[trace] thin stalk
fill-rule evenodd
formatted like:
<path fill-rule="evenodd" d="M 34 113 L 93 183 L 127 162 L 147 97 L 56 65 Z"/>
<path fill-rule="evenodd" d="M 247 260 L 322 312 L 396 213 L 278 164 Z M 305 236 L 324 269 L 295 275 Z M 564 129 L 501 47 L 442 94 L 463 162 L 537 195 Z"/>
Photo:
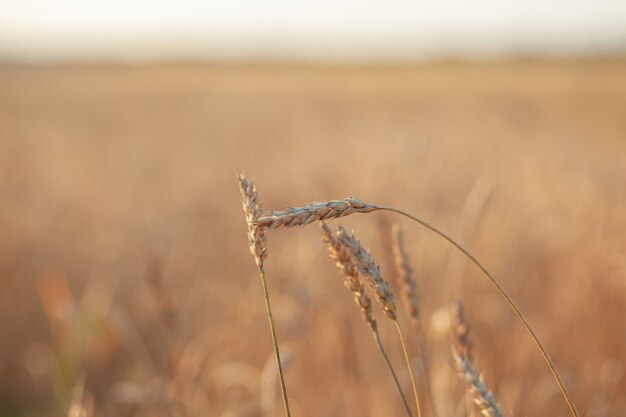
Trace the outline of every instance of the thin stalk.
<path fill-rule="evenodd" d="M 432 392 L 430 373 L 429 365 L 428 360 L 428 356 L 423 329 L 420 321 L 418 317 L 417 319 L 414 319 L 416 330 L 416 334 L 418 342 L 418 347 L 420 351 L 420 356 L 426 384 L 427 395 L 429 400 L 430 408 L 431 413 L 432 417 L 437 417 L 436 408 Z"/>
<path fill-rule="evenodd" d="M 406 411 L 409 417 L 413 417 L 408 402 L 402 389 L 394 369 L 386 352 L 381 342 L 379 334 L 377 330 L 373 328 L 372 331 L 378 347 L 384 359 L 391 374 L 397 389 L 401 397 Z"/>
<path fill-rule="evenodd" d="M 263 268 L 259 267 L 259 273 L 262 283 L 265 301 L 271 333 L 274 350 L 276 358 L 281 389 L 285 412 L 287 417 L 291 417 L 287 392 L 282 366 L 279 348 L 270 303 L 268 287 Z"/>
<path fill-rule="evenodd" d="M 394 323 L 400 338 L 403 351 L 410 377 L 415 400 L 416 404 L 417 412 L 418 417 L 421 417 L 421 410 L 419 398 L 411 363 L 406 346 L 405 339 L 400 326 L 397 320 L 394 320 Z"/>
<path fill-rule="evenodd" d="M 495 287 L 511 308 L 522 323 L 528 332 L 541 353 L 557 383 L 573 416 L 580 417 L 580 414 L 574 404 L 572 399 L 559 374 L 553 361 L 546 350 L 524 315 L 511 297 L 496 280 L 490 272 L 466 249 L 447 234 L 421 219 L 401 210 L 386 206 L 377 206 L 377 210 L 385 210 L 397 213 L 406 217 L 416 222 L 429 229 L 443 238 L 453 245 L 477 266 L 479 267 Z"/>

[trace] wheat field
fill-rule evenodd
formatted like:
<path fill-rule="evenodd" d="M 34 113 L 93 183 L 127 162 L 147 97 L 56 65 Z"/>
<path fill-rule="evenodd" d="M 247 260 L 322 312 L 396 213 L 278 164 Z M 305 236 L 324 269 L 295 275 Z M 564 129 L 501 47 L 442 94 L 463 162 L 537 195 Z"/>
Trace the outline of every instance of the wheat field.
<path fill-rule="evenodd" d="M 0 73 L 0 416 L 277 416 L 283 413 L 262 288 L 248 245 L 237 176 L 241 171 L 254 181 L 265 211 L 350 197 L 415 213 L 453 236 L 482 261 L 518 303 L 553 358 L 583 417 L 618 417 L 626 414 L 626 256 L 626 60 L 607 59 L 594 61 L 445 62 L 390 66 L 196 64 L 106 65 L 32 67 L 3 65 Z M 549 370 L 523 327 L 479 270 L 439 237 L 394 213 L 376 212 L 329 220 L 327 226 L 353 229 L 398 297 L 398 322 L 405 332 L 421 397 L 428 404 L 416 334 L 401 305 L 390 232 L 399 223 L 416 284 L 437 417 L 478 416 L 455 369 L 452 304 L 460 299 L 471 328 L 473 360 L 506 416 L 569 416 L 569 411 Z M 350 291 L 346 290 L 316 223 L 299 228 L 280 228 L 269 232 L 265 267 L 293 416 L 404 416 L 403 404 Z M 374 305 L 379 334 L 411 406 L 412 387 L 394 324 Z M 426 405 L 421 415 L 433 415 Z"/>

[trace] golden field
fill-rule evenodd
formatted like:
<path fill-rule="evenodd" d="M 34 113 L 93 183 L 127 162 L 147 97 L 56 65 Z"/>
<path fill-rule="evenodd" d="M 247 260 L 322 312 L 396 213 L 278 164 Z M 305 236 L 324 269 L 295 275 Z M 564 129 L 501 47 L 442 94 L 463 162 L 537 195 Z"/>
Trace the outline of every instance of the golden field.
<path fill-rule="evenodd" d="M 581 412 L 588 417 L 624 416 L 626 407 L 626 60 L 617 59 L 588 62 L 429 63 L 400 66 L 170 64 L 129 66 L 0 67 L 0 416 L 209 416 L 242 417 L 282 415 L 261 286 L 248 245 L 236 174 L 243 171 L 254 180 L 265 208 L 272 210 L 350 196 L 407 210 L 442 228 L 471 250 L 514 297 L 552 355 Z M 403 414 L 399 398 L 365 323 L 328 256 L 317 226 L 271 231 L 266 267 L 281 349 L 287 357 L 286 380 L 294 416 L 390 416 Z M 441 238 L 395 215 L 383 212 L 354 215 L 331 222 L 353 228 L 381 266 L 383 275 L 394 285 L 388 230 L 396 221 L 403 227 L 419 287 L 438 417 L 473 415 L 450 355 L 449 307 L 455 298 L 463 301 L 473 337 L 476 363 L 508 416 L 567 416 L 569 412 L 547 367 L 522 326 L 481 273 Z M 382 336 L 408 395 L 410 386 L 394 330 L 375 306 Z M 401 317 L 414 355 L 417 345 L 407 318 Z"/>

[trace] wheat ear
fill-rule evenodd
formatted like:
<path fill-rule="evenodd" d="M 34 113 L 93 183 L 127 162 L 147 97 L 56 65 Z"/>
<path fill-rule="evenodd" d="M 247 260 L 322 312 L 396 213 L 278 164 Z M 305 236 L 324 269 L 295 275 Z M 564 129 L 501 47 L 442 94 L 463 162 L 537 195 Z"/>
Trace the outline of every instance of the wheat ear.
<path fill-rule="evenodd" d="M 367 278 L 369 285 L 374 292 L 378 301 L 386 316 L 394 322 L 397 331 L 400 339 L 405 359 L 409 372 L 415 400 L 418 417 L 421 417 L 421 410 L 419 397 L 407 348 L 405 339 L 401 328 L 397 319 L 397 315 L 395 297 L 387 281 L 382 277 L 379 266 L 375 263 L 368 250 L 364 248 L 354 234 L 349 232 L 340 225 L 337 230 L 337 240 L 348 249 L 351 254 L 352 261 L 356 266 L 360 274 Z"/>
<path fill-rule="evenodd" d="M 368 213 L 377 209 L 375 206 L 367 204 L 356 198 L 349 197 L 342 200 L 334 200 L 321 203 L 317 202 L 303 207 L 289 208 L 285 211 L 272 211 L 264 213 L 260 216 L 256 222 L 258 225 L 272 229 L 283 227 L 303 226 L 313 222 L 346 216 L 355 213 Z"/>
<path fill-rule="evenodd" d="M 244 174 L 239 175 L 239 185 L 242 196 L 242 203 L 248 227 L 248 240 L 251 253 L 254 257 L 262 284 L 269 323 L 279 376 L 284 407 L 286 416 L 291 417 L 287 392 L 279 349 L 271 307 L 267 282 L 265 275 L 264 262 L 267 255 L 267 243 L 266 228 L 255 223 L 263 211 L 256 189 L 253 183 L 246 178 Z"/>
<path fill-rule="evenodd" d="M 329 254 L 330 258 L 334 260 L 338 269 L 345 277 L 344 285 L 353 293 L 356 304 L 360 307 L 363 318 L 368 324 L 372 330 L 376 330 L 377 326 L 376 322 L 372 315 L 372 311 L 371 300 L 367 294 L 364 286 L 362 282 L 357 268 L 352 261 L 351 255 L 347 248 L 338 240 L 326 223 L 320 221 L 320 226 L 322 233 L 322 239 L 328 246 Z"/>
<path fill-rule="evenodd" d="M 348 248 L 341 243 L 326 224 L 322 221 L 320 225 L 322 233 L 322 239 L 327 244 L 330 258 L 334 260 L 338 269 L 345 277 L 344 284 L 353 294 L 356 304 L 360 307 L 363 318 L 369 326 L 372 332 L 378 348 L 391 374 L 406 411 L 409 417 L 413 417 L 411 411 L 394 369 L 381 341 L 376 322 L 372 315 L 372 306 L 371 300 L 359 275 L 358 269 L 352 260 L 352 256 Z"/>
<path fill-rule="evenodd" d="M 472 359 L 472 347 L 471 340 L 469 336 L 469 325 L 465 319 L 462 304 L 457 301 L 453 308 L 453 355 L 457 371 L 463 380 L 465 380 L 469 391 L 484 417 L 503 417 L 503 414 L 495 396 L 489 389 L 482 376 L 478 370 L 474 367 Z"/>
<path fill-rule="evenodd" d="M 260 225 L 270 225 L 274 228 L 281 227 L 289 227 L 307 224 L 313 221 L 333 218 L 355 213 L 367 213 L 379 210 L 384 210 L 396 213 L 406 217 L 422 225 L 446 240 L 462 253 L 478 267 L 495 287 L 522 323 L 540 352 L 558 385 L 565 400 L 573 416 L 581 417 L 553 361 L 526 318 L 512 298 L 483 264 L 459 243 L 447 234 L 424 220 L 402 210 L 387 206 L 380 206 L 366 203 L 354 198 L 344 200 L 335 200 L 343 204 L 344 210 L 337 211 L 329 210 L 327 206 L 334 202 L 318 203 L 300 208 L 293 208 L 287 211 L 279 212 L 266 212 L 256 223 Z M 356 201 L 354 207 L 350 207 L 349 201 Z"/>
<path fill-rule="evenodd" d="M 401 293 L 407 313 L 415 327 L 416 335 L 420 351 L 420 355 L 428 398 L 432 416 L 436 417 L 436 412 L 432 392 L 427 348 L 426 347 L 425 338 L 420 318 L 420 300 L 416 283 L 413 277 L 413 270 L 410 264 L 410 260 L 404 244 L 404 234 L 398 225 L 393 225 L 391 232 L 391 239 L 397 283 L 401 289 Z"/>

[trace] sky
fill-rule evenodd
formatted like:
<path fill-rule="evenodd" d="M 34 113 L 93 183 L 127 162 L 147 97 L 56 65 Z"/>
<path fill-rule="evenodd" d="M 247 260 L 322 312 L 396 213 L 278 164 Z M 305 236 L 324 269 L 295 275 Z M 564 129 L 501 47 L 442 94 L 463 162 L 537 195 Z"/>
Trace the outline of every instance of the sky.
<path fill-rule="evenodd" d="M 111 60 L 192 59 L 396 60 L 438 57 L 488 57 L 525 55 L 584 56 L 626 52 L 626 0 L 532 0 L 511 2 L 505 0 L 439 1 L 371 1 L 367 0 L 265 1 L 231 0 L 227 1 L 93 0 L 0 0 L 0 59 L 26 61 Z"/>

